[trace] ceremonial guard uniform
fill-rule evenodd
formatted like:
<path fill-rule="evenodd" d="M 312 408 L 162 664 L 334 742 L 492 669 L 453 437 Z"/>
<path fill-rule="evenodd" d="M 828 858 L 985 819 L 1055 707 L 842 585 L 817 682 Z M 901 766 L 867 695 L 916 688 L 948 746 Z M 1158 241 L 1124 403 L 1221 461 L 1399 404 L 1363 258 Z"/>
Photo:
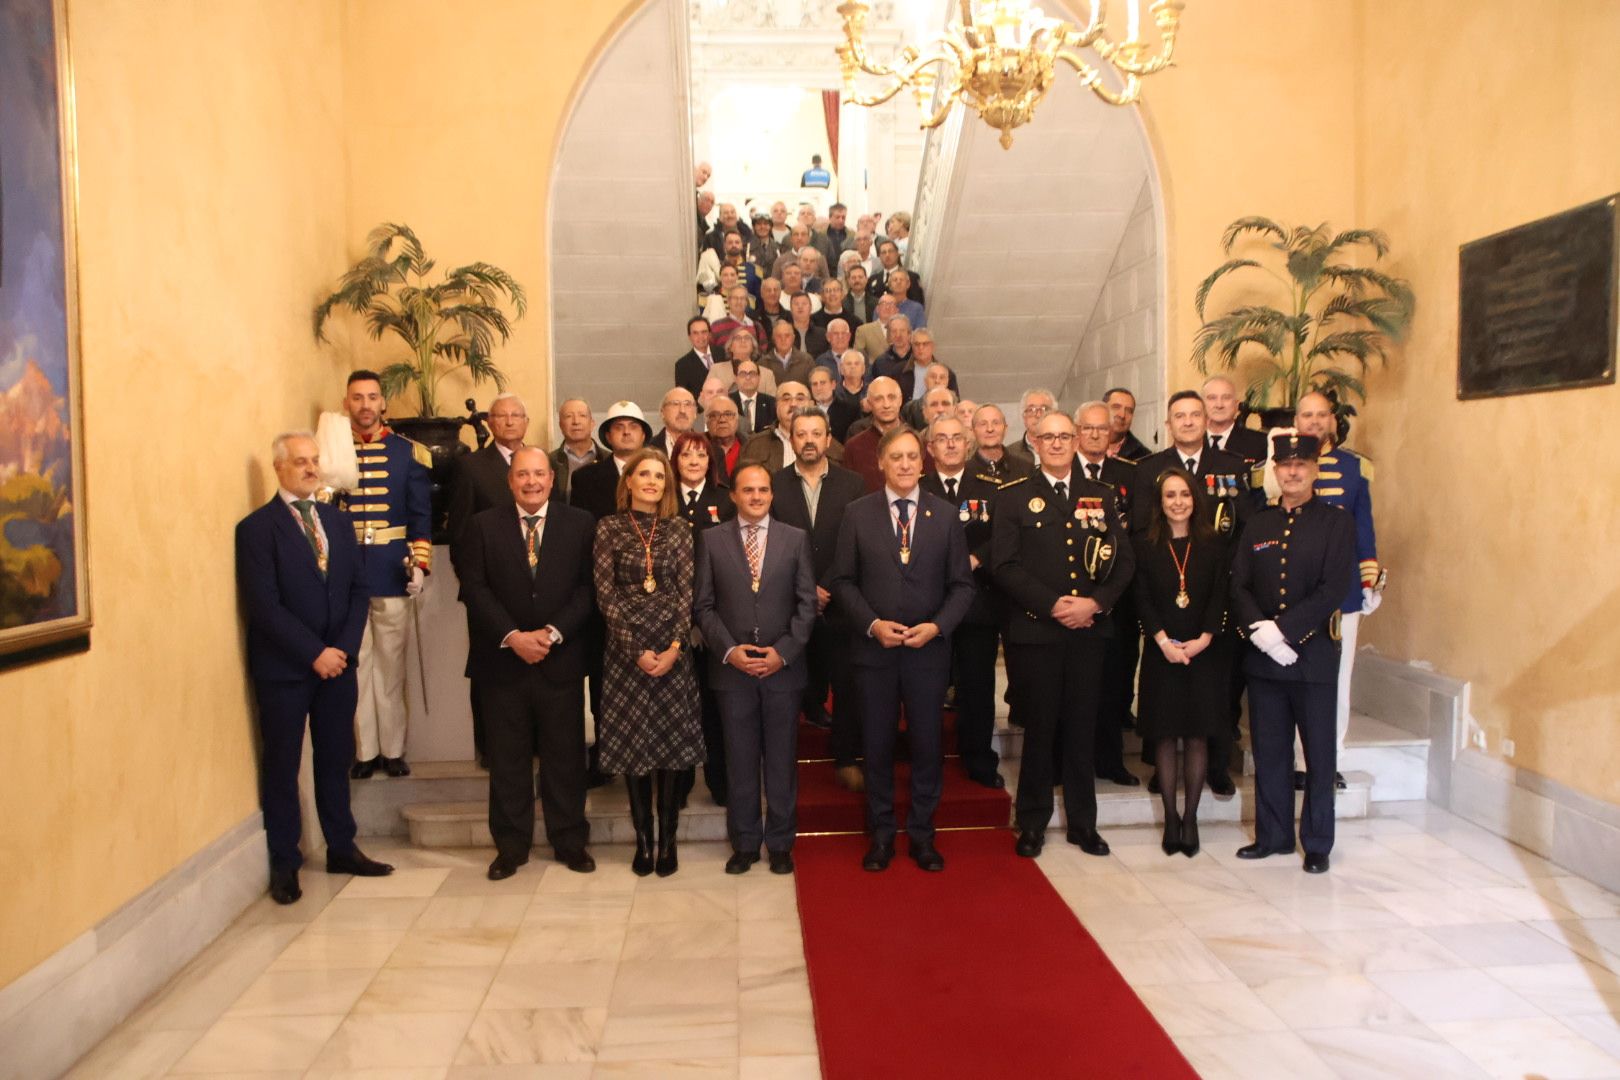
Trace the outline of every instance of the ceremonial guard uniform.
<path fill-rule="evenodd" d="M 1341 655 L 1337 685 L 1336 746 L 1342 752 L 1350 714 L 1350 690 L 1360 618 L 1378 606 L 1382 572 L 1377 553 L 1370 485 L 1373 475 L 1372 462 L 1342 447 L 1333 447 L 1321 455 L 1314 493 L 1322 502 L 1345 509 L 1354 520 L 1358 577 L 1350 586 L 1341 607 Z M 1296 753 L 1296 765 L 1302 764 L 1302 758 Z"/>
<path fill-rule="evenodd" d="M 999 484 L 990 476 L 974 471 L 975 460 L 968 460 L 959 479 L 948 486 L 937 472 L 923 475 L 920 488 L 952 504 L 964 529 L 969 554 L 979 562 L 973 574 L 976 591 L 974 602 L 953 636 L 954 682 L 956 689 L 956 730 L 958 754 L 963 768 L 974 781 L 996 789 L 1006 786 L 997 769 L 999 758 L 993 748 L 995 671 L 1000 613 L 990 563 L 992 504 Z"/>
<path fill-rule="evenodd" d="M 1232 618 L 1248 645 L 1243 652 L 1251 710 L 1251 737 L 1255 759 L 1256 825 L 1255 856 L 1294 851 L 1294 827 L 1291 749 L 1296 728 L 1303 742 L 1308 772 L 1298 838 L 1307 855 L 1325 859 L 1333 844 L 1335 748 L 1333 737 L 1334 694 L 1339 667 L 1338 610 L 1355 576 L 1355 528 L 1349 515 L 1313 496 L 1293 510 L 1276 505 L 1257 513 L 1241 535 L 1232 567 Z M 1256 643 L 1254 625 L 1272 621 L 1297 659 L 1285 666 Z M 1316 457 L 1317 440 L 1311 436 L 1277 436 L 1277 459 Z"/>
<path fill-rule="evenodd" d="M 358 704 L 355 718 L 357 775 L 368 775 L 377 765 L 397 762 L 389 771 L 401 775 L 408 771 L 404 764 L 407 723 L 405 693 L 406 645 L 411 601 L 406 590 L 412 567 L 429 573 L 432 559 L 429 453 L 426 448 L 384 426 L 367 442 L 356 435 L 354 447 L 359 469 L 359 486 L 336 494 L 336 505 L 351 515 L 370 597 L 369 616 L 360 651 L 358 666 Z"/>
<path fill-rule="evenodd" d="M 1064 756 L 1062 774 L 1069 840 L 1096 854 L 1107 854 L 1107 847 L 1096 834 L 1096 798 L 1092 756 L 1107 638 L 1114 632 L 1109 614 L 1129 585 L 1135 561 L 1115 506 L 1112 488 L 1071 473 L 1062 495 L 1039 468 L 1028 477 L 1002 486 L 997 493 L 992 526 L 993 578 L 1008 600 L 1005 640 L 1022 687 L 1017 701 L 1026 733 L 1016 802 L 1021 854 L 1036 855 L 1053 811 L 1053 747 L 1060 731 Z M 1100 609 L 1090 626 L 1068 630 L 1052 616 L 1053 606 L 1064 595 L 1094 599 Z"/>

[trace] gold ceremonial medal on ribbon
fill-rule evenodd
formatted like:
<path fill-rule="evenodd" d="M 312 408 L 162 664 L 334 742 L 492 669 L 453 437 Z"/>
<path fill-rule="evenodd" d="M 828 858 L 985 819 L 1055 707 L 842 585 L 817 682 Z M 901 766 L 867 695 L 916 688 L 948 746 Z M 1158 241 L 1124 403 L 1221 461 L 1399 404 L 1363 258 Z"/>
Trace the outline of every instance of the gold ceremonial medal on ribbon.
<path fill-rule="evenodd" d="M 1040 513 L 1044 511 L 1046 505 L 1043 498 L 1035 497 L 1030 500 L 1028 504 L 1028 510 L 1033 513 Z"/>
<path fill-rule="evenodd" d="M 657 584 L 655 578 L 649 574 L 643 581 L 644 591 L 649 594 L 656 592 Z"/>

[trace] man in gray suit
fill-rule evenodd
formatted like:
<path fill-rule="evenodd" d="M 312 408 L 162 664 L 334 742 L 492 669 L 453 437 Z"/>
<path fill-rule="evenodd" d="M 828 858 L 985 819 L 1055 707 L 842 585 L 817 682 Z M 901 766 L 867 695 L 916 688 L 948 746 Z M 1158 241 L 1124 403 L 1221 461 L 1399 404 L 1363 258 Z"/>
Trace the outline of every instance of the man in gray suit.
<path fill-rule="evenodd" d="M 745 874 L 758 859 L 762 841 L 766 847 L 772 873 L 792 873 L 791 851 L 796 829 L 796 725 L 807 674 L 804 654 L 816 616 L 816 586 L 808 536 L 804 531 L 771 519 L 772 478 L 769 470 L 758 464 L 742 464 L 733 478 L 732 498 L 738 512 L 734 520 L 701 533 L 696 551 L 696 579 L 693 610 L 709 654 L 710 684 L 718 698 L 729 766 L 728 831 L 734 853 L 725 865 L 727 874 Z M 767 810 L 761 827 L 761 771 Z"/>

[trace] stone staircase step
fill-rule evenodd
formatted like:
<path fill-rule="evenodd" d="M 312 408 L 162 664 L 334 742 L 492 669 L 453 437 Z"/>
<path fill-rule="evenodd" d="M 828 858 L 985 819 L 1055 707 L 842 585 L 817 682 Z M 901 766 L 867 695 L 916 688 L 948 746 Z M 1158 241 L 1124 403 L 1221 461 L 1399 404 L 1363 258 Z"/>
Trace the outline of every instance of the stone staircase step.
<path fill-rule="evenodd" d="M 459 847 L 490 847 L 493 842 L 488 829 L 488 798 L 474 801 L 424 802 L 404 807 L 401 816 L 413 846 L 432 848 Z M 622 783 L 612 783 L 588 792 L 587 810 L 593 844 L 634 844 L 634 829 L 630 819 L 627 794 Z M 694 841 L 726 841 L 726 811 L 714 803 L 699 781 L 680 817 L 679 839 Z M 534 844 L 544 849 L 547 845 L 541 814 L 538 804 Z"/>

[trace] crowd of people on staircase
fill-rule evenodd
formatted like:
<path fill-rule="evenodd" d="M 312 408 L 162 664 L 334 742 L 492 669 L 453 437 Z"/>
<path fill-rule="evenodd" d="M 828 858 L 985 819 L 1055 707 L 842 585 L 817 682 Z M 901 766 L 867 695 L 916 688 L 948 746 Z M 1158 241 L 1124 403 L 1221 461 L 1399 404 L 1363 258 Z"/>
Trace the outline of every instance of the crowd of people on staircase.
<path fill-rule="evenodd" d="M 1097 781 L 1137 787 L 1123 733 L 1135 726 L 1163 808 L 1165 854 L 1196 854 L 1202 791 L 1229 797 L 1244 694 L 1254 763 L 1255 840 L 1237 853 L 1248 859 L 1295 851 L 1294 789 L 1305 791 L 1297 834 L 1307 871 L 1327 870 L 1356 626 L 1381 595 L 1366 460 L 1339 445 L 1333 402 L 1315 391 L 1298 401 L 1294 426 L 1267 433 L 1245 425 L 1234 383 L 1220 375 L 1169 397 L 1166 448 L 1154 453 L 1132 433 L 1136 396 L 1122 387 L 1066 412 L 1045 388 L 1024 392 L 1017 441 L 1000 406 L 967 400 L 928 332 L 923 283 L 906 268 L 907 215 L 846 223 L 845 208 L 747 207 L 722 204 L 712 225 L 700 190 L 694 312 L 654 426 L 634 401 L 616 401 L 599 420 L 579 397 L 557 406 L 555 447 L 532 446 L 524 402 L 502 393 L 489 405 L 487 445 L 458 459 L 449 501 L 449 552 L 466 612 L 476 754 L 489 773 L 490 879 L 510 877 L 531 857 L 538 791 L 546 843 L 571 871 L 593 871 L 586 790 L 622 776 L 634 829 L 636 874 L 677 872 L 679 820 L 701 770 L 708 796 L 726 808 L 731 873 L 745 873 L 765 854 L 773 873 L 793 872 L 800 722 L 825 729 L 837 781 L 865 797 L 869 871 L 888 867 L 901 829 L 920 868 L 945 868 L 933 821 L 948 766 L 990 789 L 1008 786 L 995 748 L 998 656 L 1006 662 L 1008 721 L 1025 733 L 1013 807 L 1017 855 L 1039 856 L 1061 786 L 1066 839 L 1091 856 L 1110 852 L 1097 827 Z M 264 750 L 263 802 L 275 900 L 300 897 L 298 766 L 307 721 L 328 871 L 387 874 L 357 849 L 348 782 L 405 774 L 405 627 L 432 562 L 426 451 L 386 427 L 379 375 L 359 369 L 345 386 L 346 430 L 284 433 L 272 445 L 278 493 L 237 527 L 237 559 Z M 895 763 L 910 759 L 907 820 L 896 819 Z"/>

